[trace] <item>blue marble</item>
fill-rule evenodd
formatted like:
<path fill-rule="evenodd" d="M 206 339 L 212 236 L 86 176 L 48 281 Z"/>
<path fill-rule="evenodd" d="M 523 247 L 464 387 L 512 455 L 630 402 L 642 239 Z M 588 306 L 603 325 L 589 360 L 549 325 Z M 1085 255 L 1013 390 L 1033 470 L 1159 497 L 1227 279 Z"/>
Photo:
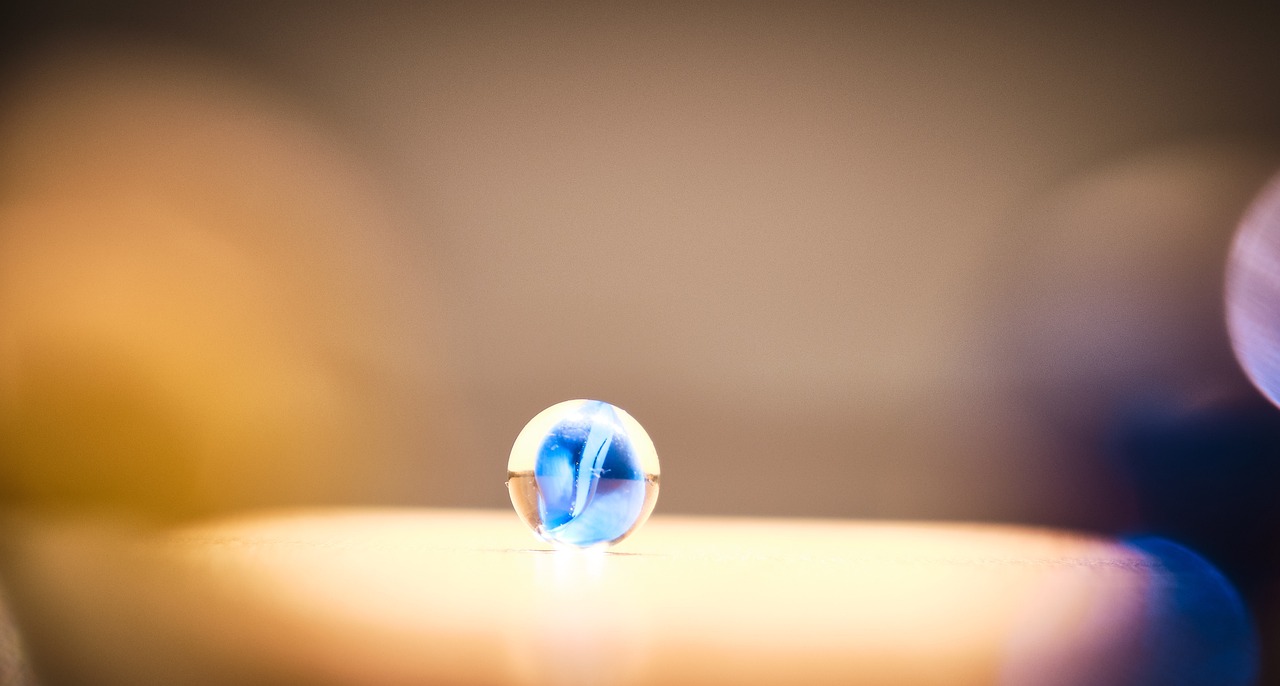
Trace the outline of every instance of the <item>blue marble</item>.
<path fill-rule="evenodd" d="M 607 402 L 580 399 L 553 406 L 530 422 L 516 443 L 509 466 L 508 484 L 515 508 L 540 538 L 553 543 L 576 547 L 591 547 L 616 543 L 638 528 L 650 514 L 657 496 L 657 457 L 647 436 L 629 415 Z"/>

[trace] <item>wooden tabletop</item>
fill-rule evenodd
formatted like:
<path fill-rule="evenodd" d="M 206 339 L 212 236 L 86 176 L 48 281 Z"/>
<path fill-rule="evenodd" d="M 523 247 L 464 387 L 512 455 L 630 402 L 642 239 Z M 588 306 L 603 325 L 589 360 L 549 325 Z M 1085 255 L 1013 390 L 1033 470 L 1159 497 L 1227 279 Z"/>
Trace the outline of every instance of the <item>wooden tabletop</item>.
<path fill-rule="evenodd" d="M 5 528 L 2 577 L 41 683 L 164 684 L 261 683 L 384 684 L 1155 684 L 1172 674 L 1208 674 L 1219 684 L 1248 684 L 1254 670 L 1252 635 L 1236 595 L 1217 573 L 1192 553 L 1162 541 L 1122 542 L 1051 530 L 988 525 L 655 516 L 639 533 L 610 552 L 553 551 L 536 541 L 511 512 L 436 510 L 327 510 L 264 513 L 170 529 L 148 529 L 92 520 L 18 519 Z"/>

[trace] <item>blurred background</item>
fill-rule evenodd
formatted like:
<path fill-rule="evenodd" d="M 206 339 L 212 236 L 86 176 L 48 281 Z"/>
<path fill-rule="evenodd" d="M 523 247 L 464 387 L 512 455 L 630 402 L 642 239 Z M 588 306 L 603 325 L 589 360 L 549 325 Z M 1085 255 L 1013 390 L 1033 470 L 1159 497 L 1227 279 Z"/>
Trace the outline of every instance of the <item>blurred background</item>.
<path fill-rule="evenodd" d="M 506 455 L 521 426 L 543 407 L 577 396 L 603 399 L 629 410 L 654 437 L 665 474 L 658 512 L 997 521 L 1167 536 L 1205 555 L 1235 583 L 1250 605 L 1267 655 L 1280 651 L 1280 417 L 1235 362 L 1224 321 L 1224 270 L 1238 221 L 1280 166 L 1280 7 L 1257 4 L 648 4 L 640 6 L 241 2 L 196 4 L 111 1 L 10 4 L 0 35 L 0 504 L 30 510 L 122 510 L 164 521 L 296 503 L 507 507 Z"/>

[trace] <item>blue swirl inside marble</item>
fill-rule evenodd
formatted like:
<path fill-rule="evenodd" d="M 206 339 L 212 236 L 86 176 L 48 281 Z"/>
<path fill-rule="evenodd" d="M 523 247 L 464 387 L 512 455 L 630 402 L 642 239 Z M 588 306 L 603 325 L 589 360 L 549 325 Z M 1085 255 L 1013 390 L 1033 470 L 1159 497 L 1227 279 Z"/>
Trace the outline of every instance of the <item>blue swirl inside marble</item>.
<path fill-rule="evenodd" d="M 543 526 L 543 535 L 553 540 L 577 546 L 590 546 L 615 540 L 627 533 L 642 514 L 646 491 L 645 477 L 626 432 L 613 407 L 607 403 L 595 401 L 584 406 L 579 413 L 556 424 L 548 433 L 537 454 L 534 471 L 539 493 L 539 513 Z"/>

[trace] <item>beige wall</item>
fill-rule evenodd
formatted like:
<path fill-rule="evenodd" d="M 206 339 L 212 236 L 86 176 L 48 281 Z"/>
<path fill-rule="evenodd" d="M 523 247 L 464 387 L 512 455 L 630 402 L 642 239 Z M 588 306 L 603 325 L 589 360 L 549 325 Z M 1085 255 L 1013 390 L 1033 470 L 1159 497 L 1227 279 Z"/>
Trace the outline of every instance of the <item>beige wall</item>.
<path fill-rule="evenodd" d="M 0 387 L 10 498 L 138 503 L 171 514 L 269 503 L 361 501 L 505 507 L 505 454 L 524 422 L 552 402 L 585 395 L 621 404 L 647 427 L 663 460 L 662 512 L 1016 519 L 1111 527 L 1125 518 L 1124 487 L 1075 438 L 1095 429 L 1110 400 L 1139 388 L 1193 397 L 1241 388 L 1220 330 L 1219 273 L 1233 222 L 1280 153 L 1280 64 L 1276 24 L 1233 10 L 1183 10 L 792 5 L 533 9 L 291 5 L 115 16 L 72 31 L 57 21 L 30 35 L 9 63 L 0 146 Z"/>

